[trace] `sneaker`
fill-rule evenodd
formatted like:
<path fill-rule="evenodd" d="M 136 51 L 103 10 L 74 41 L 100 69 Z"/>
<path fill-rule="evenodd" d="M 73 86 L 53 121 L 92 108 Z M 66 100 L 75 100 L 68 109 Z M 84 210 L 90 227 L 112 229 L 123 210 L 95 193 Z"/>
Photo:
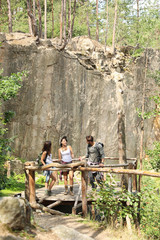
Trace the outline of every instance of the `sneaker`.
<path fill-rule="evenodd" d="M 68 193 L 68 186 L 65 186 L 64 196 L 65 195 L 69 194 Z"/>
<path fill-rule="evenodd" d="M 45 196 L 48 196 L 48 190 L 45 190 Z"/>
<path fill-rule="evenodd" d="M 51 196 L 51 190 L 48 190 L 48 196 Z"/>
<path fill-rule="evenodd" d="M 67 195 L 68 194 L 68 190 L 65 190 L 64 195 Z"/>
<path fill-rule="evenodd" d="M 74 196 L 73 190 L 72 192 L 71 190 L 69 194 L 72 196 Z"/>

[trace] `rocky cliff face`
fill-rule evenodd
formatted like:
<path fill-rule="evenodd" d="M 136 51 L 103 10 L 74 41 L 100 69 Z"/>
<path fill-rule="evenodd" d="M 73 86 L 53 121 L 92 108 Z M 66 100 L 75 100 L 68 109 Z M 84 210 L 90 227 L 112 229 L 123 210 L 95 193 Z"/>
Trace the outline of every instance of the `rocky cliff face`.
<path fill-rule="evenodd" d="M 95 41 L 91 40 L 86 37 L 77 37 L 61 51 L 58 48 L 56 39 L 52 40 L 44 41 L 22 34 L 9 34 L 5 36 L 1 35 L 0 59 L 5 75 L 15 72 L 25 70 L 29 72 L 28 78 L 24 80 L 23 85 L 17 98 L 5 105 L 5 109 L 12 108 L 17 113 L 9 125 L 9 136 L 16 136 L 14 143 L 15 155 L 28 160 L 34 159 L 41 150 L 44 140 L 51 140 L 53 144 L 53 156 L 57 157 L 60 138 L 64 135 L 68 136 L 69 142 L 72 146 L 76 157 L 86 152 L 86 145 L 85 136 L 92 134 L 95 139 L 104 143 L 106 156 L 118 156 L 118 137 L 117 133 L 118 125 L 118 111 L 123 111 L 125 115 L 126 143 L 127 157 L 136 157 L 139 149 L 140 121 L 135 108 L 141 108 L 145 67 L 145 53 L 134 63 L 129 63 L 126 53 L 118 51 L 113 55 L 109 47 L 105 50 L 103 46 Z M 149 146 L 155 140 L 159 139 L 160 119 L 145 120 L 145 146 Z M 160 54 L 159 50 L 148 49 L 148 68 L 153 71 L 159 70 Z M 147 77 L 147 84 L 146 88 L 147 96 L 154 95 L 158 88 L 153 79 Z M 153 107 L 150 101 L 146 99 L 146 106 L 148 110 Z"/>

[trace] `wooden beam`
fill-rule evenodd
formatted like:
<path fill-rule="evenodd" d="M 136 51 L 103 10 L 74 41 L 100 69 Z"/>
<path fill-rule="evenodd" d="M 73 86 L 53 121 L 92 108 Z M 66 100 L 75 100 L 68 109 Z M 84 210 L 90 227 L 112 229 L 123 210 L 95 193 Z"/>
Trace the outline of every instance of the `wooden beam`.
<path fill-rule="evenodd" d="M 57 206 L 61 204 L 62 201 L 61 200 L 57 200 L 57 201 L 47 206 L 47 208 L 52 208 Z"/>
<path fill-rule="evenodd" d="M 79 186 L 78 193 L 76 197 L 76 199 L 74 205 L 72 209 L 72 214 L 76 214 L 76 210 L 78 202 L 79 196 L 80 198 L 81 188 L 81 183 Z"/>
<path fill-rule="evenodd" d="M 81 162 L 67 164 L 53 163 L 46 165 L 42 166 L 41 169 L 44 170 L 45 170 L 50 167 L 58 167 L 59 169 L 59 167 L 63 169 L 64 168 L 72 168 L 80 166 L 84 166 L 85 165 L 85 161 L 79 161 Z"/>
<path fill-rule="evenodd" d="M 45 212 L 47 212 L 54 215 L 65 215 L 65 214 L 59 211 L 54 210 L 44 206 L 41 204 L 35 203 L 37 202 L 34 202 L 30 203 L 31 207 L 35 209 L 39 209 Z"/>
<path fill-rule="evenodd" d="M 147 176 L 156 177 L 160 177 L 160 173 L 156 172 L 153 172 L 140 170 L 136 169 L 138 170 L 130 169 L 122 169 L 106 168 L 99 168 L 83 167 L 78 167 L 78 170 L 83 171 L 93 171 L 106 172 L 120 174 L 127 174 L 140 175 Z"/>
<path fill-rule="evenodd" d="M 78 205 L 77 203 L 77 206 L 72 208 L 72 214 L 75 215 L 76 215 L 76 209 L 80 207 L 82 207 L 82 203 L 81 201 Z"/>

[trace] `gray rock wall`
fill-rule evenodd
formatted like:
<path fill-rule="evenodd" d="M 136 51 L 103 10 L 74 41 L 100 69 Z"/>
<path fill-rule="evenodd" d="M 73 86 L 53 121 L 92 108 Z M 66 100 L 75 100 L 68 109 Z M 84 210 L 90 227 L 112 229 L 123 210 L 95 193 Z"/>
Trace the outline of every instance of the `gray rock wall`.
<path fill-rule="evenodd" d="M 59 51 L 54 42 L 48 41 L 36 42 L 36 39 L 28 36 L 13 35 L 7 35 L 0 50 L 0 60 L 4 69 L 4 74 L 25 70 L 29 71 L 28 78 L 24 80 L 23 85 L 17 98 L 9 102 L 5 105 L 5 109 L 12 108 L 17 113 L 9 125 L 9 136 L 16 136 L 14 143 L 15 155 L 30 160 L 36 158 L 42 148 L 44 140 L 51 140 L 53 144 L 53 156 L 57 158 L 58 154 L 59 140 L 63 135 L 67 135 L 76 157 L 85 154 L 86 150 L 86 145 L 85 136 L 91 134 L 98 140 L 104 142 L 106 156 L 118 156 L 117 125 L 117 114 L 120 109 L 125 113 L 126 139 L 127 157 L 136 157 L 139 149 L 140 121 L 136 112 L 136 108 L 141 106 L 145 64 L 145 60 L 144 56 L 140 57 L 135 64 L 129 64 L 129 71 L 125 69 L 127 64 L 126 57 L 122 52 L 117 52 L 114 56 L 108 47 L 105 53 L 104 48 L 98 43 L 85 38 L 75 38 L 63 51 Z M 145 127 L 145 146 L 149 146 L 155 139 L 159 139 L 159 119 L 154 120 L 146 120 Z M 149 69 L 159 70 L 160 51 L 151 49 L 149 52 Z M 147 95 L 153 94 L 159 89 L 151 78 L 147 78 Z M 148 110 L 153 106 L 146 98 Z"/>

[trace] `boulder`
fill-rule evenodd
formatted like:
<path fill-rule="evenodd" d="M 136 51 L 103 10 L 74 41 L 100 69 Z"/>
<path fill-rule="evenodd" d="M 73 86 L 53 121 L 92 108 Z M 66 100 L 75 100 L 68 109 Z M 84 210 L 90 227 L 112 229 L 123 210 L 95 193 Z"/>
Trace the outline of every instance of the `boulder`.
<path fill-rule="evenodd" d="M 13 197 L 4 197 L 0 202 L 0 221 L 1 223 L 6 225 L 10 228 L 14 230 L 20 230 L 24 229 L 28 222 L 27 221 L 27 207 L 26 200 L 21 199 Z"/>
<path fill-rule="evenodd" d="M 51 231 L 57 236 L 59 240 L 80 240 L 78 239 L 83 240 L 92 240 L 94 239 L 84 234 L 80 233 L 77 231 L 71 228 L 67 227 L 63 225 L 59 225 L 53 228 L 51 228 Z"/>

